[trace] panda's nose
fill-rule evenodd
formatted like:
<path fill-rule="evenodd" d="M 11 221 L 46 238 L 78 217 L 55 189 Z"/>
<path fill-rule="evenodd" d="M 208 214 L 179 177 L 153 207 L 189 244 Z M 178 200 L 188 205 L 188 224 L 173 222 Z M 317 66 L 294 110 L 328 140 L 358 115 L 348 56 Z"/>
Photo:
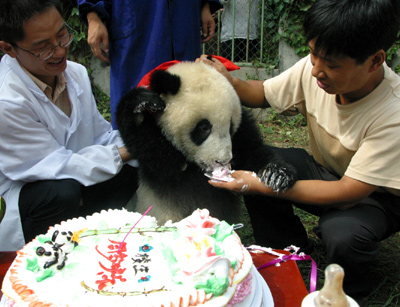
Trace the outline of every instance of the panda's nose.
<path fill-rule="evenodd" d="M 230 163 L 231 159 L 228 160 L 230 161 L 226 161 L 216 160 L 215 162 L 217 167 L 218 166 L 222 167 L 226 167 L 230 166 Z"/>

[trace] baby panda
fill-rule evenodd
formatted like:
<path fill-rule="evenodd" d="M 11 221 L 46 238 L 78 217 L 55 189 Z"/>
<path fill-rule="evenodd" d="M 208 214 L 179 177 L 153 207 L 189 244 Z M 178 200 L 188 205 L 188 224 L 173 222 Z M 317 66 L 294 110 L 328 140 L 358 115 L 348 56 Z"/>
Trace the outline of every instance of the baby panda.
<path fill-rule="evenodd" d="M 293 186 L 297 176 L 294 168 L 275 155 L 272 147 L 265 144 L 254 119 L 249 111 L 242 107 L 236 92 L 224 76 L 211 67 L 203 63 L 181 62 L 163 70 L 155 70 L 150 77 L 150 89 L 140 87 L 132 90 L 122 98 L 118 106 L 116 116 L 117 124 L 123 140 L 132 157 L 139 161 L 139 177 L 138 202 L 135 211 L 143 213 L 153 204 L 151 214 L 162 224 L 168 220 L 178 221 L 186 217 L 199 208 L 207 208 L 212 216 L 232 224 L 240 222 L 242 198 L 232 192 L 211 186 L 205 174 L 209 174 L 219 167 L 229 167 L 238 170 L 249 170 L 255 172 L 266 185 L 277 191 L 283 191 Z"/>
<path fill-rule="evenodd" d="M 40 268 L 47 269 L 55 265 L 58 270 L 60 270 L 65 266 L 66 256 L 66 255 L 63 250 L 58 247 L 54 242 L 50 241 L 46 241 L 43 245 L 38 247 L 36 250 L 36 254 L 38 257 L 38 263 L 40 267 Z"/>
<path fill-rule="evenodd" d="M 67 259 L 67 255 L 79 244 L 73 240 L 73 234 L 71 231 L 56 229 L 52 235 L 51 240 L 47 241 L 36 249 L 36 254 L 38 257 L 38 263 L 41 268 L 46 269 L 55 266 L 60 271 L 65 265 Z"/>
<path fill-rule="evenodd" d="M 73 240 L 73 234 L 71 231 L 63 230 L 56 229 L 53 233 L 52 237 L 52 241 L 57 248 L 61 249 L 67 254 L 71 253 L 72 251 L 78 244 L 77 242 Z"/>

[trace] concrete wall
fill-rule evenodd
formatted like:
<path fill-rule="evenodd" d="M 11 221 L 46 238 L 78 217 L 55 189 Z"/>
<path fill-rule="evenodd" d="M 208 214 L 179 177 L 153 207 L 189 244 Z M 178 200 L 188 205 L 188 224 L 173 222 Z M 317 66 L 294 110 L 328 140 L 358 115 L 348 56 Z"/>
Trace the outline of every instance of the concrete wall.
<path fill-rule="evenodd" d="M 110 75 L 110 66 L 98 59 L 94 57 L 92 57 L 90 67 L 92 71 L 91 74 L 94 84 L 98 86 L 103 92 L 109 96 L 110 96 L 110 81 L 109 83 Z"/>

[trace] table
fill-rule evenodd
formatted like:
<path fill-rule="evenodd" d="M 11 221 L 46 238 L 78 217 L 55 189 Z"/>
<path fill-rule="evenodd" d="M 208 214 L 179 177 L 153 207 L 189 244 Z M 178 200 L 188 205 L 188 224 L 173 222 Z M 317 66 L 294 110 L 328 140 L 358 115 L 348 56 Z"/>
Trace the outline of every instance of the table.
<path fill-rule="evenodd" d="M 278 267 L 272 266 L 259 270 L 260 273 L 267 282 L 269 288 L 270 288 L 275 305 L 275 307 L 300 307 L 303 299 L 308 293 L 299 270 L 295 261 L 290 261 L 283 263 Z M 0 252 L 0 286 L 9 267 L 16 256 L 16 252 Z M 265 253 L 261 254 L 257 254 L 251 253 L 255 267 L 258 267 L 276 258 L 276 256 Z M 280 253 L 288 253 L 284 251 L 276 250 Z M 0 290 L 0 299 L 2 295 Z"/>
<path fill-rule="evenodd" d="M 3 280 L 8 269 L 15 258 L 16 256 L 16 252 L 0 252 L 0 300 L 2 296 L 1 287 Z"/>
<path fill-rule="evenodd" d="M 259 272 L 266 281 L 271 292 L 274 301 L 275 307 L 300 307 L 303 299 L 308 293 L 300 272 L 295 261 L 289 261 L 280 263 L 280 266 L 272 266 L 260 269 Z M 276 256 L 266 253 L 259 254 L 251 253 L 255 267 L 258 267 L 269 262 L 277 258 Z M 280 250 L 274 250 L 279 253 L 284 254 L 289 254 L 288 252 Z"/>

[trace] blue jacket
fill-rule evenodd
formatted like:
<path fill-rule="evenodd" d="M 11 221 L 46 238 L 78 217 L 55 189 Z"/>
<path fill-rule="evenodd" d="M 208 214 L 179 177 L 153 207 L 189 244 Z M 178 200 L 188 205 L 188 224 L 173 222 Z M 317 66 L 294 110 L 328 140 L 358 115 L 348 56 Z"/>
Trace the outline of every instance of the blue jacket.
<path fill-rule="evenodd" d="M 111 64 L 110 80 L 112 121 L 115 128 L 115 112 L 117 104 L 122 96 L 138 84 L 142 77 L 148 72 L 162 63 L 171 60 L 194 60 L 201 55 L 201 38 L 200 33 L 202 0 L 105 0 L 101 1 L 93 0 L 77 0 L 81 18 L 85 22 L 87 22 L 86 16 L 88 12 L 95 11 L 108 27 L 110 43 L 110 51 L 109 55 Z"/>

